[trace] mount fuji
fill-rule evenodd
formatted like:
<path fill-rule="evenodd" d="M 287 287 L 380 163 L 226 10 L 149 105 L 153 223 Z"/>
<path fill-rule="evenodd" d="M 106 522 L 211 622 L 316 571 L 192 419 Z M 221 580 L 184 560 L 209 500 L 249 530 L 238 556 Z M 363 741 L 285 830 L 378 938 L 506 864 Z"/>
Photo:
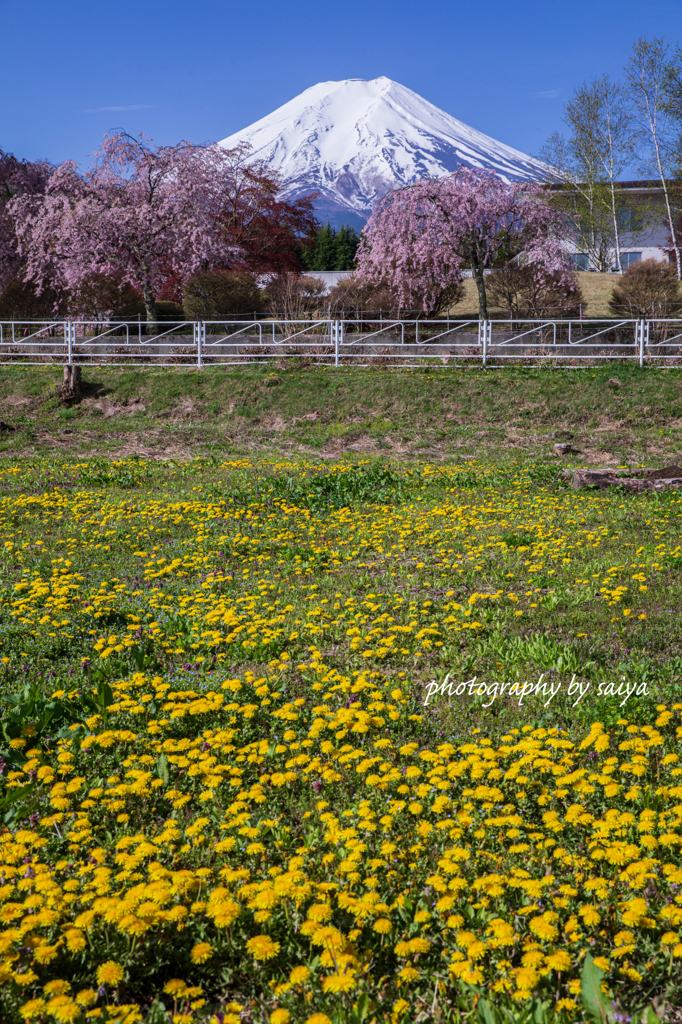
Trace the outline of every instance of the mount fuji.
<path fill-rule="evenodd" d="M 252 155 L 280 173 L 285 181 L 283 196 L 292 199 L 314 191 L 321 193 L 316 204 L 317 215 L 335 224 L 352 223 L 360 227 L 368 218 L 377 199 L 393 188 L 407 185 L 425 176 L 443 176 L 462 166 L 492 169 L 507 181 L 535 180 L 542 176 L 542 163 L 466 125 L 407 88 L 385 77 L 371 80 L 354 79 L 316 84 L 252 125 L 222 140 L 219 145 L 229 148 L 246 141 L 252 146 Z"/>

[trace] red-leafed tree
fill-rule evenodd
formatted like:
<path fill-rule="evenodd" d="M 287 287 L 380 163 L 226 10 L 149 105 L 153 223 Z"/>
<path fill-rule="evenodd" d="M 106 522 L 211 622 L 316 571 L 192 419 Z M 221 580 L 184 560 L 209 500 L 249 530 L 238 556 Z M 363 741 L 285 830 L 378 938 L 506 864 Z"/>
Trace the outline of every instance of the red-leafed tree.
<path fill-rule="evenodd" d="M 311 240 L 319 226 L 314 214 L 314 203 L 317 193 L 294 200 L 284 200 L 281 196 L 283 180 L 263 162 L 250 160 L 250 146 L 245 142 L 230 150 L 221 150 L 219 186 L 213 197 L 211 214 L 224 230 L 236 254 L 231 265 L 257 274 L 295 272 L 302 270 L 300 258 L 301 245 Z"/>
<path fill-rule="evenodd" d="M 477 169 L 461 168 L 449 176 L 419 181 L 414 185 L 389 193 L 377 205 L 363 233 L 357 256 L 359 279 L 386 283 L 397 295 L 402 307 L 423 308 L 426 313 L 438 308 L 441 295 L 461 280 L 463 268 L 470 268 L 478 290 L 480 319 L 488 319 L 484 270 L 512 257 L 519 258 L 538 275 L 552 275 L 555 281 L 571 275 L 568 254 L 560 242 L 565 231 L 560 215 L 548 206 L 544 190 L 540 186 L 524 183 L 506 184 L 496 173 Z"/>
<path fill-rule="evenodd" d="M 194 272 L 217 268 L 273 269 L 284 238 L 291 247 L 299 232 L 306 231 L 310 207 L 303 202 L 285 217 L 277 196 L 279 181 L 259 165 L 249 166 L 246 147 L 230 150 L 181 142 L 174 146 L 155 147 L 145 138 L 136 139 L 122 132 L 106 136 L 93 167 L 82 175 L 70 161 L 51 172 L 43 195 L 19 195 L 8 203 L 28 278 L 40 288 L 56 282 L 73 289 L 94 274 L 116 274 L 142 291 L 148 321 L 156 320 L 156 300 L 173 277 L 181 281 Z"/>

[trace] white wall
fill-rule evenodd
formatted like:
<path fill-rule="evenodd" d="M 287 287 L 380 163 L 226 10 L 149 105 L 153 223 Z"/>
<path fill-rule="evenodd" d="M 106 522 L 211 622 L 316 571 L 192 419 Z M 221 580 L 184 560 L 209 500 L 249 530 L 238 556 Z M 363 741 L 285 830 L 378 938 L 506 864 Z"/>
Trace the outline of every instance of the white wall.
<path fill-rule="evenodd" d="M 319 279 L 326 285 L 326 295 L 341 281 L 348 279 L 353 273 L 353 271 L 304 271 L 302 276 Z"/>

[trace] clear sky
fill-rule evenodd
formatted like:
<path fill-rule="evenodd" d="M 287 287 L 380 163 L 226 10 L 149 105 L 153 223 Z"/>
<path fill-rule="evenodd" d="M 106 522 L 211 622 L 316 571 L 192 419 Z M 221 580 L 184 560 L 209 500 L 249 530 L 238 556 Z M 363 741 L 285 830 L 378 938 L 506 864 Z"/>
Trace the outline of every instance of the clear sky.
<path fill-rule="evenodd" d="M 401 0 L 183 0 L 0 0 L 1 62 L 0 147 L 26 158 L 73 159 L 84 165 L 106 131 L 122 127 L 132 133 L 145 132 L 159 142 L 218 140 L 246 126 L 318 81 L 389 76 L 470 125 L 533 156 L 551 132 L 560 127 L 562 104 L 581 80 L 606 71 L 618 77 L 633 42 L 640 34 L 682 43 L 682 0 Z"/>

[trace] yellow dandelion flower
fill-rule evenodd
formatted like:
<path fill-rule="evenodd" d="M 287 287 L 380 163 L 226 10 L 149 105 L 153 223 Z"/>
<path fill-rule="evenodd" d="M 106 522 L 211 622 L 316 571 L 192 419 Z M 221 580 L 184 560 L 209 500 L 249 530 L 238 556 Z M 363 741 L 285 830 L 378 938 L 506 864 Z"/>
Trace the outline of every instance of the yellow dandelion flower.
<path fill-rule="evenodd" d="M 99 985 L 105 985 L 116 986 L 124 979 L 124 971 L 122 967 L 114 961 L 107 961 L 97 968 L 96 978 Z"/>
<path fill-rule="evenodd" d="M 185 982 L 180 979 L 170 979 L 164 986 L 163 991 L 168 994 L 174 997 L 182 997 L 188 993 L 188 988 Z"/>
<path fill-rule="evenodd" d="M 83 989 L 78 992 L 75 999 L 79 1006 L 84 1007 L 92 1006 L 97 1001 L 98 995 L 96 991 L 92 989 Z"/>
<path fill-rule="evenodd" d="M 23 1018 L 28 1019 L 39 1016 L 44 1010 L 46 1002 L 43 998 L 35 998 L 22 1005 L 19 1010 L 20 1014 Z"/>
<path fill-rule="evenodd" d="M 531 931 L 541 939 L 552 942 L 556 939 L 558 932 L 557 928 L 544 917 L 535 917 L 530 920 L 529 925 Z"/>
<path fill-rule="evenodd" d="M 212 909 L 207 909 L 207 914 L 212 917 L 214 922 L 217 927 L 230 927 L 240 914 L 241 909 L 239 905 L 235 902 L 229 900 L 218 904 Z"/>
<path fill-rule="evenodd" d="M 43 945 L 35 949 L 34 954 L 34 958 L 37 963 L 43 965 L 49 963 L 57 957 L 59 952 L 57 945 Z"/>
<path fill-rule="evenodd" d="M 64 980 L 58 980 L 56 979 L 46 984 L 43 988 L 43 992 L 47 995 L 54 996 L 64 994 L 70 992 L 71 987 L 70 983 Z"/>
<path fill-rule="evenodd" d="M 305 1024 L 332 1024 L 332 1022 L 326 1014 L 322 1013 L 314 1013 L 313 1015 L 307 1018 Z"/>
<path fill-rule="evenodd" d="M 302 984 L 311 977 L 311 971 L 305 966 L 301 965 L 293 968 L 290 973 L 289 979 L 292 985 Z"/>
<path fill-rule="evenodd" d="M 418 980 L 420 976 L 420 972 L 412 967 L 405 967 L 398 973 L 398 978 L 409 983 L 410 982 Z"/>
<path fill-rule="evenodd" d="M 256 961 L 265 961 L 277 955 L 280 949 L 280 943 L 273 941 L 269 936 L 263 935 L 253 937 L 247 941 L 246 947 Z"/>
<path fill-rule="evenodd" d="M 386 934 L 390 932 L 392 928 L 392 924 L 389 918 L 379 918 L 374 922 L 373 926 L 373 930 L 379 934 Z"/>
<path fill-rule="evenodd" d="M 270 1024 L 287 1024 L 291 1016 L 288 1010 L 281 1008 L 276 1009 L 270 1014 L 269 1019 Z"/>
<path fill-rule="evenodd" d="M 350 991 L 356 986 L 357 982 L 354 976 L 350 973 L 339 974 L 337 973 L 329 976 L 324 979 L 322 985 L 323 991 L 334 993 Z"/>
<path fill-rule="evenodd" d="M 540 976 L 537 971 L 529 967 L 520 967 L 514 973 L 515 981 L 519 990 L 529 992 L 536 986 L 539 980 Z"/>
<path fill-rule="evenodd" d="M 76 1002 L 66 995 L 58 995 L 49 1000 L 45 1007 L 45 1012 L 52 1015 L 59 1024 L 70 1024 L 80 1016 L 81 1012 L 80 1008 Z"/>
<path fill-rule="evenodd" d="M 67 946 L 70 952 L 81 952 L 86 946 L 87 942 L 84 933 L 78 929 L 70 929 L 64 933 Z"/>
<path fill-rule="evenodd" d="M 565 971 L 570 969 L 572 965 L 572 959 L 570 954 L 565 951 L 557 951 L 547 957 L 545 961 L 545 966 L 551 970 L 560 971 Z"/>
<path fill-rule="evenodd" d="M 202 942 L 194 945 L 191 951 L 190 956 L 193 963 L 198 964 L 202 964 L 211 958 L 213 954 L 213 947 L 208 942 Z"/>
<path fill-rule="evenodd" d="M 580 916 L 581 916 L 586 927 L 591 927 L 599 924 L 601 920 L 601 916 L 593 905 L 583 905 L 579 911 Z"/>
<path fill-rule="evenodd" d="M 417 937 L 408 941 L 407 945 L 410 953 L 414 953 L 419 954 L 428 952 L 431 944 L 427 939 Z"/>

